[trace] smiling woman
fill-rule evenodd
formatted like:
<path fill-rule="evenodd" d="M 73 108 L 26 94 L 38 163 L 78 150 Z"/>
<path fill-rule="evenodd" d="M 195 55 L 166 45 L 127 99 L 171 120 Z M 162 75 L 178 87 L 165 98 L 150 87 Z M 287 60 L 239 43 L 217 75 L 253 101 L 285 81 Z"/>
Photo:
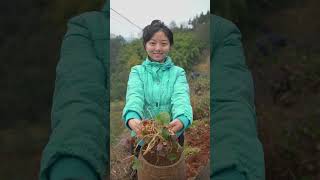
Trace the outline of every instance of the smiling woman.
<path fill-rule="evenodd" d="M 193 114 L 190 100 L 189 87 L 186 77 L 186 74 L 183 68 L 175 66 L 171 58 L 168 54 L 173 44 L 173 34 L 171 30 L 159 20 L 153 20 L 151 24 L 147 26 L 143 29 L 143 45 L 147 55 L 145 61 L 140 65 L 132 67 L 129 77 L 127 88 L 126 103 L 123 111 L 122 118 L 125 124 L 131 131 L 131 136 L 140 141 L 142 134 L 142 125 L 141 121 L 145 119 L 150 120 L 159 114 L 165 112 L 169 114 L 170 122 L 168 126 L 169 132 L 176 135 L 181 146 L 184 144 L 184 136 L 182 132 L 192 124 L 193 118 Z M 144 143 L 138 143 L 138 151 Z"/>
<path fill-rule="evenodd" d="M 176 132 L 179 137 L 182 133 L 192 122 L 192 109 L 190 102 L 189 87 L 186 78 L 185 71 L 180 67 L 174 65 L 171 58 L 167 55 L 173 43 L 173 32 L 159 20 L 155 20 L 143 29 L 143 44 L 148 56 L 142 64 L 133 67 L 129 76 L 126 99 L 126 104 L 123 111 L 123 119 L 126 125 L 132 131 L 132 136 L 140 135 L 140 121 L 143 119 L 150 119 L 161 112 L 167 112 L 170 114 L 172 121 L 169 126 L 173 132 Z"/>

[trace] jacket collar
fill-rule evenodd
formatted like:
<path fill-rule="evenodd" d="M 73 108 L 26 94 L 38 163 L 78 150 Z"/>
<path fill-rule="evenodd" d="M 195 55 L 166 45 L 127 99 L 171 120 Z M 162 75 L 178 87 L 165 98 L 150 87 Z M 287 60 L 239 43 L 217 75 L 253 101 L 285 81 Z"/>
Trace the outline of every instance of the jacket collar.
<path fill-rule="evenodd" d="M 172 59 L 168 56 L 167 56 L 164 62 L 165 63 L 161 63 L 152 61 L 147 57 L 143 63 L 142 65 L 147 66 L 145 67 L 150 68 L 154 67 L 158 69 L 158 68 L 164 70 L 171 68 L 174 64 L 172 61 Z"/>

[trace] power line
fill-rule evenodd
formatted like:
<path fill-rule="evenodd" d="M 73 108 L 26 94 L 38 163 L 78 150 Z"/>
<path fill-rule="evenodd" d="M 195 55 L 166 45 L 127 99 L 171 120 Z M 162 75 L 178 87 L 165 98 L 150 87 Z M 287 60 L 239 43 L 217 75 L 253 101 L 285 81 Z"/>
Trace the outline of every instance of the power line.
<path fill-rule="evenodd" d="M 121 24 L 124 23 L 122 22 L 116 18 L 114 17 L 110 14 L 111 19 L 115 20 L 116 21 Z"/>
<path fill-rule="evenodd" d="M 123 22 L 122 22 L 116 18 L 114 17 L 110 14 L 111 16 L 110 15 L 111 19 L 112 20 L 120 24 L 123 24 Z M 136 31 L 139 31 L 135 28 L 130 27 L 128 28 L 132 28 L 132 30 L 136 32 L 137 34 L 138 32 Z"/>
<path fill-rule="evenodd" d="M 130 20 L 126 17 L 121 14 L 112 8 L 110 6 L 110 9 L 119 15 L 126 20 L 131 24 L 138 28 L 140 30 L 142 30 L 142 28 L 137 25 Z"/>

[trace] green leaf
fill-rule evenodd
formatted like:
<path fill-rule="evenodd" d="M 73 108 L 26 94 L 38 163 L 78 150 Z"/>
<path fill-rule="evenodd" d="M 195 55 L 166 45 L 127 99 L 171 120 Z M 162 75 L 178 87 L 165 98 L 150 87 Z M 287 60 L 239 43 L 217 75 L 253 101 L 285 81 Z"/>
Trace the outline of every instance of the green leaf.
<path fill-rule="evenodd" d="M 164 139 L 168 141 L 170 137 L 170 134 L 168 130 L 164 128 L 161 130 L 161 134 Z"/>
<path fill-rule="evenodd" d="M 170 122 L 170 114 L 167 112 L 160 112 L 155 118 L 156 122 L 160 124 L 161 125 L 168 125 Z"/>
<path fill-rule="evenodd" d="M 132 168 L 132 169 L 136 170 L 140 168 L 140 163 L 137 157 L 135 157 L 133 161 Z"/>
<path fill-rule="evenodd" d="M 172 153 L 169 153 L 167 157 L 170 161 L 173 161 L 177 159 L 177 158 L 176 154 Z"/>

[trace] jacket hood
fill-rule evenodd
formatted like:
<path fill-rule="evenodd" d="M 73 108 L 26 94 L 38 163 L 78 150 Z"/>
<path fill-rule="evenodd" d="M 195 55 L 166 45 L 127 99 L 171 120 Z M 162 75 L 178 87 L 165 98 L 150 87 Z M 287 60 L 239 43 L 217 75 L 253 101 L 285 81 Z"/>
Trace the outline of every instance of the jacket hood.
<path fill-rule="evenodd" d="M 151 61 L 148 57 L 146 58 L 142 65 L 147 67 L 147 69 L 154 67 L 162 69 L 163 71 L 168 69 L 172 67 L 173 65 L 174 67 L 174 63 L 173 63 L 171 58 L 168 56 L 167 55 L 165 62 L 163 63 L 155 62 Z"/>

